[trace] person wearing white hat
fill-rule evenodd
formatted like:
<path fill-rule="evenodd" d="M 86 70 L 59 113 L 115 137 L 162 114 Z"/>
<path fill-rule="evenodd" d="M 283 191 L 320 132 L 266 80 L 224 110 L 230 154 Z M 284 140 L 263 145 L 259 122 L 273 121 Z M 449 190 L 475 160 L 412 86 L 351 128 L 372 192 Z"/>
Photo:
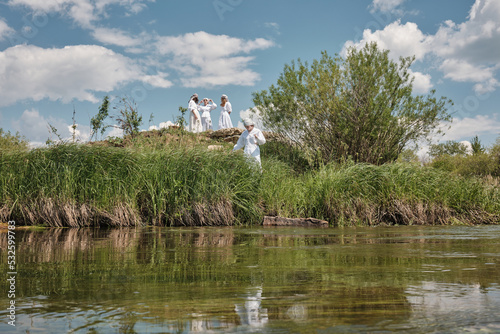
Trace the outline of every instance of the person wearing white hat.
<path fill-rule="evenodd" d="M 231 103 L 228 100 L 228 99 L 227 95 L 223 94 L 221 97 L 221 107 L 222 109 L 221 114 L 219 120 L 219 129 L 232 128 L 233 126 L 230 116 L 232 109 Z"/>
<path fill-rule="evenodd" d="M 234 145 L 233 151 L 239 150 L 244 147 L 244 153 L 248 156 L 253 158 L 261 169 L 260 149 L 258 145 L 262 145 L 266 143 L 266 140 L 261 130 L 255 128 L 254 123 L 249 117 L 243 121 L 246 129 L 240 136 L 235 146 Z"/>
<path fill-rule="evenodd" d="M 203 131 L 211 130 L 213 129 L 212 124 L 211 115 L 211 111 L 217 108 L 217 106 L 213 101 L 212 99 L 204 98 L 202 101 L 202 105 L 199 106 L 199 110 L 203 113 L 201 115 L 201 119 L 202 127 Z"/>
<path fill-rule="evenodd" d="M 190 121 L 188 130 L 191 132 L 195 133 L 202 132 L 202 127 L 201 120 L 199 112 L 198 98 L 198 94 L 194 93 L 191 97 L 189 101 L 188 110 L 190 114 Z"/>

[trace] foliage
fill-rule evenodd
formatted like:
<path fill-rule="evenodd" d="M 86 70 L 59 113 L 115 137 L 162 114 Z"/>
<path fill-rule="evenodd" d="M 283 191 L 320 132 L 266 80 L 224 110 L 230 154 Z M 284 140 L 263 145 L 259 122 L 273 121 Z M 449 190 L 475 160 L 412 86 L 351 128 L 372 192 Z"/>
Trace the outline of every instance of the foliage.
<path fill-rule="evenodd" d="M 105 96 L 102 103 L 99 108 L 98 114 L 91 119 L 91 125 L 92 129 L 91 134 L 91 138 L 96 137 L 100 130 L 102 136 L 108 128 L 113 127 L 121 129 L 126 137 L 128 135 L 134 138 L 139 132 L 139 127 L 143 124 L 143 119 L 142 115 L 139 115 L 137 105 L 133 99 L 126 97 L 120 97 L 113 109 L 117 110 L 117 114 L 109 115 L 110 101 L 109 96 Z M 105 121 L 108 117 L 108 116 L 119 124 L 115 126 L 106 124 Z M 149 122 L 153 122 L 154 115 L 150 114 Z"/>
<path fill-rule="evenodd" d="M 103 99 L 102 103 L 99 108 L 98 114 L 95 116 L 91 118 L 91 126 L 92 128 L 91 139 L 98 134 L 99 130 L 100 131 L 102 136 L 108 127 L 104 124 L 104 120 L 108 117 L 109 113 L 109 107 L 110 103 L 109 100 L 109 96 L 106 95 Z"/>
<path fill-rule="evenodd" d="M 309 162 L 303 152 L 298 146 L 292 144 L 279 141 L 269 141 L 264 145 L 260 147 L 261 155 L 263 159 L 273 158 L 283 162 L 292 168 L 292 170 L 298 173 L 303 173 L 313 167 Z"/>
<path fill-rule="evenodd" d="M 400 154 L 398 157 L 397 161 L 399 162 L 408 163 L 419 163 L 419 157 L 418 157 L 416 149 L 405 148 Z"/>
<path fill-rule="evenodd" d="M 22 136 L 17 132 L 13 134 L 9 131 L 5 132 L 1 127 L 0 129 L 0 151 L 4 152 L 9 151 L 24 151 L 28 149 L 29 144 L 26 138 Z"/>
<path fill-rule="evenodd" d="M 450 141 L 436 145 L 431 146 L 429 154 L 434 158 L 429 165 L 435 168 L 466 177 L 500 177 L 500 144 L 497 139 L 497 144 L 487 151 L 480 142 L 476 135 L 471 141 L 472 147 L 472 154 L 467 154 L 467 147 L 460 143 L 454 141 Z"/>
<path fill-rule="evenodd" d="M 495 169 L 492 175 L 500 177 L 500 137 L 498 137 L 495 144 L 493 145 L 489 151 L 489 153 L 492 157 L 495 163 Z"/>
<path fill-rule="evenodd" d="M 55 135 L 57 138 L 57 140 L 53 140 L 50 136 L 46 141 L 46 145 L 48 146 L 57 145 L 61 145 L 66 144 L 66 139 L 65 141 L 59 133 L 58 134 L 58 129 L 54 126 L 52 124 L 48 123 L 49 133 Z"/>
<path fill-rule="evenodd" d="M 348 50 L 346 58 L 332 58 L 324 51 L 320 60 L 315 60 L 311 66 L 299 60 L 286 65 L 276 84 L 266 90 L 252 94 L 255 107 L 261 112 L 266 127 L 273 131 L 281 133 L 301 147 L 312 160 L 318 154 L 318 158 L 324 162 L 345 160 L 349 156 L 356 161 L 379 164 L 396 160 L 399 155 L 408 143 L 424 138 L 442 121 L 449 121 L 450 117 L 447 111 L 448 100 L 434 97 L 434 91 L 427 95 L 412 95 L 412 85 L 413 79 L 409 69 L 415 57 L 400 58 L 399 63 L 389 59 L 388 51 L 380 51 L 374 42 L 359 50 L 352 48 Z"/>
<path fill-rule="evenodd" d="M 181 132 L 185 132 L 185 129 L 187 125 L 187 122 L 185 118 L 185 113 L 186 113 L 188 109 L 182 106 L 179 106 L 179 109 L 178 109 L 181 115 L 179 116 L 175 119 L 175 123 L 178 125 L 181 130 Z"/>
<path fill-rule="evenodd" d="M 434 158 L 442 156 L 465 156 L 467 153 L 467 146 L 459 142 L 455 141 L 446 141 L 448 142 L 431 145 L 429 149 L 429 156 Z"/>
<path fill-rule="evenodd" d="M 118 122 L 118 127 L 123 131 L 125 136 L 129 135 L 133 137 L 139 132 L 139 128 L 142 124 L 142 116 L 143 115 L 139 116 L 137 105 L 133 100 L 126 97 L 122 97 L 114 108 L 114 109 L 118 110 L 118 115 L 112 116 L 113 119 Z"/>
<path fill-rule="evenodd" d="M 475 154 L 480 154 L 485 153 L 485 149 L 482 145 L 477 135 L 471 140 L 471 142 L 472 154 L 477 155 Z"/>

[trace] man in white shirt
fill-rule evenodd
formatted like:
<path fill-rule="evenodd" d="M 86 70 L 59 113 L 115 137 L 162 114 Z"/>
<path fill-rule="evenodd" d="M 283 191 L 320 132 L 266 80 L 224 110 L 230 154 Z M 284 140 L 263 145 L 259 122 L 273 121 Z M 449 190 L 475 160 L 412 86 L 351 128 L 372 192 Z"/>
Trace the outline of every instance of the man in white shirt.
<path fill-rule="evenodd" d="M 244 120 L 244 125 L 246 129 L 241 135 L 233 150 L 234 151 L 238 150 L 244 147 L 244 153 L 248 156 L 253 158 L 261 169 L 261 165 L 260 152 L 259 145 L 262 145 L 266 143 L 266 141 L 261 130 L 255 128 L 254 123 L 251 119 L 248 118 Z"/>

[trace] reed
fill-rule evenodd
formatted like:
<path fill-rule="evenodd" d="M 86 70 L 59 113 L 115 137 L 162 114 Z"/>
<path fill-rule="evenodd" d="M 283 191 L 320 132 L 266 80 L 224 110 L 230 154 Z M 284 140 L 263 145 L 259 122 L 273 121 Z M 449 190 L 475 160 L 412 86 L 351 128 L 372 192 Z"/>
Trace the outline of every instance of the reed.
<path fill-rule="evenodd" d="M 143 224 L 168 225 L 217 225 L 239 223 L 250 223 L 258 219 L 259 211 L 255 205 L 260 174 L 249 166 L 241 155 L 231 155 L 226 152 L 211 152 L 196 148 L 141 152 L 117 148 L 79 145 L 60 145 L 52 148 L 36 149 L 29 152 L 2 153 L 0 176 L 0 197 L 2 220 L 12 218 L 22 224 L 43 224 L 51 226 L 88 226 L 101 224 L 127 226 Z"/>
<path fill-rule="evenodd" d="M 401 224 L 405 225 L 422 224 L 475 224 L 500 222 L 500 190 L 477 178 L 466 178 L 435 169 L 406 163 L 395 163 L 378 166 L 367 164 L 356 164 L 349 162 L 342 164 L 331 164 L 296 177 L 290 177 L 290 172 L 285 165 L 280 165 L 275 162 L 269 162 L 267 168 L 270 173 L 266 175 L 264 183 L 273 184 L 263 189 L 262 195 L 267 209 L 274 214 L 295 217 L 311 216 L 327 220 L 333 225 L 341 226 L 350 225 L 358 225 Z"/>
<path fill-rule="evenodd" d="M 103 225 L 123 226 L 150 225 L 170 226 L 175 225 L 197 226 L 208 225 L 258 224 L 264 215 L 278 215 L 288 217 L 314 217 L 327 220 L 334 226 L 392 224 L 467 224 L 498 223 L 500 215 L 500 192 L 499 187 L 473 177 L 462 177 L 442 170 L 405 163 L 395 163 L 378 166 L 348 162 L 312 168 L 308 165 L 296 168 L 305 161 L 297 152 L 290 150 L 290 158 L 277 146 L 263 154 L 263 173 L 253 168 L 241 154 L 231 154 L 229 150 L 209 151 L 203 146 L 181 146 L 176 144 L 164 146 L 160 149 L 120 148 L 91 145 L 61 145 L 49 148 L 0 153 L 0 220 L 15 219 L 19 224 L 75 227 Z M 273 149 L 280 154 L 273 154 Z"/>

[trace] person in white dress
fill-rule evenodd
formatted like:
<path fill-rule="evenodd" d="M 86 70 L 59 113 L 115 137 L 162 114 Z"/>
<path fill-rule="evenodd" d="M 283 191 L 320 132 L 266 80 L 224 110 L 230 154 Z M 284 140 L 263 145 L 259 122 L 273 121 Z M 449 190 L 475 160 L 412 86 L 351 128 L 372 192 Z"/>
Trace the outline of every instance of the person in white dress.
<path fill-rule="evenodd" d="M 209 130 L 213 130 L 211 116 L 211 111 L 217 108 L 217 106 L 213 101 L 212 99 L 204 98 L 202 101 L 202 105 L 199 106 L 199 110 L 202 112 L 201 116 L 202 130 L 205 131 Z"/>
<path fill-rule="evenodd" d="M 191 97 L 189 101 L 188 110 L 188 111 L 190 115 L 190 119 L 188 131 L 195 133 L 203 132 L 202 131 L 202 127 L 200 114 L 199 113 L 198 96 L 195 92 Z"/>
<path fill-rule="evenodd" d="M 244 120 L 244 125 L 246 129 L 240 136 L 236 144 L 233 149 L 233 152 L 238 150 L 244 147 L 244 153 L 248 156 L 255 160 L 260 169 L 261 167 L 260 150 L 259 145 L 262 145 L 266 143 L 266 140 L 261 130 L 255 128 L 254 123 L 251 119 L 248 118 Z"/>
<path fill-rule="evenodd" d="M 230 115 L 232 111 L 232 107 L 230 101 L 229 103 L 227 95 L 223 94 L 221 98 L 221 105 L 222 109 L 221 114 L 219 120 L 219 129 L 231 128 L 233 127 Z"/>

